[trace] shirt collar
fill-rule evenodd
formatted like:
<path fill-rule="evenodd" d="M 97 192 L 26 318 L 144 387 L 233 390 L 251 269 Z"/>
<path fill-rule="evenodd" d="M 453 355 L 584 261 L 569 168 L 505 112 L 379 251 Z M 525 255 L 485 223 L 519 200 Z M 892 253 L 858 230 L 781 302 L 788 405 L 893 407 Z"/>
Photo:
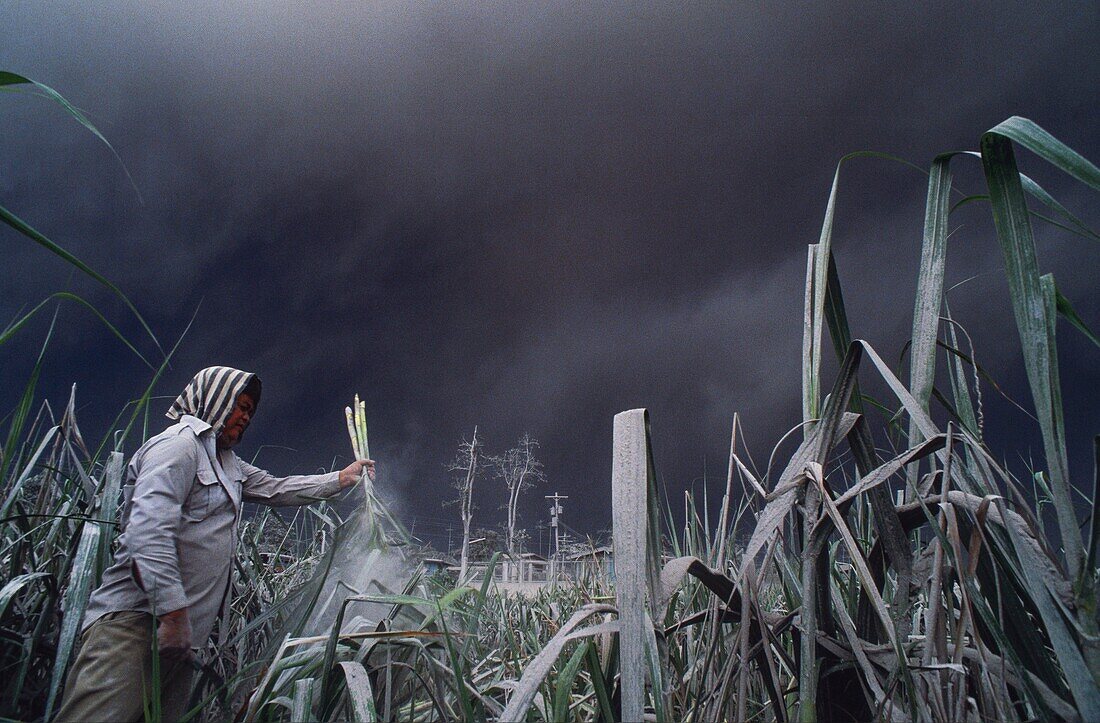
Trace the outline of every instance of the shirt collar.
<path fill-rule="evenodd" d="M 194 416 L 184 414 L 179 419 L 179 423 L 186 425 L 194 431 L 197 437 L 198 436 L 213 428 L 210 424 L 199 418 Z"/>
<path fill-rule="evenodd" d="M 206 432 L 212 429 L 211 425 L 203 420 L 192 415 L 182 415 L 178 421 L 193 430 L 197 437 L 202 438 L 204 449 L 215 470 L 219 475 L 224 474 L 227 482 L 244 480 L 245 475 L 239 459 L 235 453 L 231 450 L 225 455 L 226 459 L 222 460 L 219 455 L 213 435 L 205 435 Z"/>

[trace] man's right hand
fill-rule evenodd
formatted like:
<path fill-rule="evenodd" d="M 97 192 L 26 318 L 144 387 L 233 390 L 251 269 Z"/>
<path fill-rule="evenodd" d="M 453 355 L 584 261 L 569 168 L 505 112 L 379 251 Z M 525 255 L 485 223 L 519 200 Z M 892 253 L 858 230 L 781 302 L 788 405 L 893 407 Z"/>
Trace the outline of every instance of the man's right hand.
<path fill-rule="evenodd" d="M 375 479 L 375 464 L 374 460 L 366 459 L 355 461 L 339 472 L 339 480 L 340 488 L 344 489 L 357 484 L 361 481 L 361 477 L 364 471 L 365 471 L 372 483 Z"/>
<path fill-rule="evenodd" d="M 187 607 L 176 611 L 159 616 L 160 624 L 157 631 L 158 641 L 158 648 L 162 659 L 177 662 L 187 662 L 193 658 L 191 637 L 192 632 Z"/>

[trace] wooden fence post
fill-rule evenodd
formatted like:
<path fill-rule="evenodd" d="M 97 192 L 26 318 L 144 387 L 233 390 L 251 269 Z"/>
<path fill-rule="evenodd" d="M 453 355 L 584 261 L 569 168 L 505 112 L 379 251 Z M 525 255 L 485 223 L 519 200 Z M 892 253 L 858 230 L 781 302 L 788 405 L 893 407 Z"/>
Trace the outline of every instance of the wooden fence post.
<path fill-rule="evenodd" d="M 646 409 L 636 409 L 619 413 L 614 417 L 612 486 L 613 534 L 616 574 L 616 598 L 619 615 L 619 643 L 622 721 L 642 721 L 645 699 L 645 621 L 647 553 L 648 489 L 647 466 Z"/>

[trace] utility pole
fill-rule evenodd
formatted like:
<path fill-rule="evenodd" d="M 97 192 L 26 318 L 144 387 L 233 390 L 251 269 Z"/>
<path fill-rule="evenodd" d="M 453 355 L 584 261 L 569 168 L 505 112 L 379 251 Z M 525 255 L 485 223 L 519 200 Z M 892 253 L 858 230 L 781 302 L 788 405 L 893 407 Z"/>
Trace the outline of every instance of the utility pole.
<path fill-rule="evenodd" d="M 556 491 L 554 495 L 546 495 L 544 498 L 554 501 L 550 510 L 551 520 L 550 524 L 553 531 L 554 550 L 551 565 L 551 573 L 556 582 L 557 572 L 557 561 L 560 556 L 559 537 L 559 516 L 563 513 L 563 508 L 559 501 L 569 498 L 566 496 L 561 496 Z"/>

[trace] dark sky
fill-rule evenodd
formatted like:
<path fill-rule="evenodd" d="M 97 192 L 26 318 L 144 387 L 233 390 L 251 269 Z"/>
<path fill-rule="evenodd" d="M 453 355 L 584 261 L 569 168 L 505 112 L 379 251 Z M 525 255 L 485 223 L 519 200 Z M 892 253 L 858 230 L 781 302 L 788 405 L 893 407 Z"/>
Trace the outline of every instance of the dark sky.
<path fill-rule="evenodd" d="M 835 163 L 858 148 L 888 151 L 926 167 L 939 151 L 974 149 L 982 132 L 1014 113 L 1031 118 L 1094 161 L 1099 159 L 1100 6 L 1093 3 L 743 3 L 703 4 L 411 3 L 105 2 L 97 3 L 3 3 L 0 67 L 46 82 L 84 109 L 117 149 L 141 196 L 108 150 L 51 103 L 25 95 L 0 94 L 0 202 L 119 284 L 169 347 L 200 309 L 157 393 L 173 397 L 198 368 L 221 363 L 259 372 L 265 381 L 264 403 L 241 451 L 276 472 L 308 472 L 349 456 L 342 409 L 356 391 L 364 394 L 383 487 L 417 533 L 441 543 L 458 513 L 440 502 L 453 495 L 444 466 L 473 425 L 496 452 L 527 432 L 540 441 L 548 486 L 530 493 L 521 519 L 531 527 L 546 516 L 541 494 L 568 494 L 564 521 L 584 533 L 608 526 L 612 414 L 642 405 L 650 408 L 659 473 L 672 494 L 707 481 L 715 499 L 724 485 L 730 420 L 740 411 L 753 454 L 762 465 L 781 434 L 799 421 L 799 369 L 805 247 L 817 239 Z M 865 159 L 842 173 L 835 248 L 855 334 L 897 361 L 910 328 L 927 179 L 898 164 Z M 980 359 L 1009 392 L 1030 408 L 998 246 L 982 204 L 953 215 L 949 284 L 977 277 L 951 292 L 952 309 L 974 337 Z M 58 407 L 76 382 L 85 434 L 100 440 L 117 411 L 147 383 L 150 373 L 85 310 L 63 306 L 39 391 Z M 0 314 L 7 319 L 56 290 L 73 290 L 92 301 L 149 355 L 156 351 L 116 300 L 26 239 L 1 228 Z M 1091 482 L 1090 440 L 1100 429 L 1100 354 L 1063 324 L 1061 358 L 1074 481 Z M 1100 244 L 1039 226 L 1039 260 L 1094 328 L 1100 325 Z M 1042 449 L 1026 418 L 985 388 L 989 438 L 1019 473 Z M 0 350 L 0 410 L 13 406 L 49 324 L 45 314 Z M 1021 165 L 1072 210 L 1099 227 L 1097 196 L 1022 152 Z M 481 524 L 501 521 L 499 482 L 481 481 Z M 957 183 L 968 194 L 982 190 L 978 162 L 958 160 Z"/>

